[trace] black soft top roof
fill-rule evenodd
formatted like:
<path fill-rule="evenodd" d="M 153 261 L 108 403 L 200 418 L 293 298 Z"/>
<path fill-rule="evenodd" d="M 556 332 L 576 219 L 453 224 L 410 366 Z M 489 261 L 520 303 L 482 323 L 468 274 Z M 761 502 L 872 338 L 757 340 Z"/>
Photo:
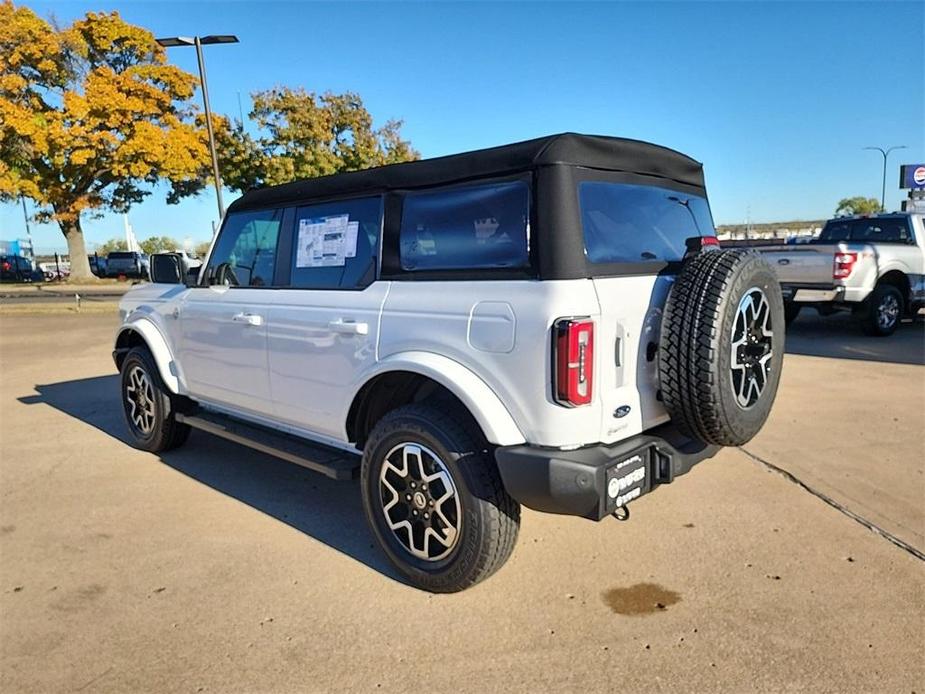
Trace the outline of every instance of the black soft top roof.
<path fill-rule="evenodd" d="M 670 149 L 642 141 L 612 137 L 563 133 L 506 145 L 463 153 L 296 181 L 285 184 L 251 190 L 231 204 L 228 212 L 260 208 L 306 200 L 379 193 L 391 190 L 417 188 L 451 183 L 470 179 L 505 175 L 531 170 L 539 166 L 564 165 L 633 173 L 663 178 L 698 188 L 704 188 L 702 165 L 694 159 Z"/>

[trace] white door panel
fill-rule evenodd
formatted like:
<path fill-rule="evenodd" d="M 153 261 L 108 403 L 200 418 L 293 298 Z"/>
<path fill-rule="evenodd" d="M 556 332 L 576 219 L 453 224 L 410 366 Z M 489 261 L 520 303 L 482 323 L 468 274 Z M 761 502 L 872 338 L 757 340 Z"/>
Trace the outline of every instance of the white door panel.
<path fill-rule="evenodd" d="M 215 286 L 190 290 L 179 307 L 180 356 L 190 395 L 230 407 L 263 414 L 272 413 L 267 373 L 267 313 L 266 298 L 272 291 L 242 287 Z"/>
<path fill-rule="evenodd" d="M 279 290 L 273 293 L 268 326 L 269 381 L 277 418 L 283 422 L 340 440 L 346 440 L 345 423 L 357 375 L 370 369 L 376 360 L 380 312 L 389 290 L 389 282 L 377 282 L 362 290 L 321 290 L 303 289 Z"/>

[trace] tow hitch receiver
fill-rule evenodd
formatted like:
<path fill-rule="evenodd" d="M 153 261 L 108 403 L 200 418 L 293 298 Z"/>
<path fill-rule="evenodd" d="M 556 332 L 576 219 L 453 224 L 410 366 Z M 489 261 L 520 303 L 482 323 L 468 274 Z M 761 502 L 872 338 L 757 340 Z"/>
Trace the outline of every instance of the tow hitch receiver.
<path fill-rule="evenodd" d="M 625 521 L 630 516 L 626 505 L 631 501 L 641 496 L 648 491 L 651 485 L 649 466 L 651 449 L 644 449 L 608 467 L 606 473 L 607 489 L 606 511 Z"/>

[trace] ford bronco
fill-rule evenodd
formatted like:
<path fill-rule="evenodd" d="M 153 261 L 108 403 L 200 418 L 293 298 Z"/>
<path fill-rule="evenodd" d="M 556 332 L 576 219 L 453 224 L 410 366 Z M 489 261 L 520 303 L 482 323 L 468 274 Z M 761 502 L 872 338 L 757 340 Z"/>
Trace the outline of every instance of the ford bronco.
<path fill-rule="evenodd" d="M 386 556 L 412 585 L 435 592 L 459 591 L 493 574 L 511 554 L 518 532 L 521 507 L 597 520 L 629 515 L 628 504 L 685 473 L 724 446 L 742 445 L 760 430 L 774 401 L 782 366 L 785 316 L 779 284 L 772 268 L 755 252 L 718 249 L 700 163 L 673 150 L 628 139 L 562 134 L 495 148 L 301 181 L 251 191 L 232 203 L 202 267 L 188 273 L 176 254 L 152 257 L 153 284 L 136 286 L 124 296 L 113 356 L 121 375 L 121 400 L 133 442 L 141 449 L 161 453 L 184 443 L 192 427 L 233 440 L 337 478 L 359 477 L 366 520 Z"/>

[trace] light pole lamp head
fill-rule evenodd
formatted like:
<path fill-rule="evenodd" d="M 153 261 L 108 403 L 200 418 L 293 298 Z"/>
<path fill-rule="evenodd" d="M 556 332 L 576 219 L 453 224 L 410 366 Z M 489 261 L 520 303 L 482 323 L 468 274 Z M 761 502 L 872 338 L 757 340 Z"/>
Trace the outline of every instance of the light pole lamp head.
<path fill-rule="evenodd" d="M 190 46 L 195 45 L 195 39 L 192 37 L 179 36 L 177 37 L 168 37 L 156 39 L 156 42 L 163 47 Z"/>
<path fill-rule="evenodd" d="M 204 45 L 213 44 L 239 43 L 239 39 L 234 35 L 209 35 L 200 38 L 200 43 Z"/>

